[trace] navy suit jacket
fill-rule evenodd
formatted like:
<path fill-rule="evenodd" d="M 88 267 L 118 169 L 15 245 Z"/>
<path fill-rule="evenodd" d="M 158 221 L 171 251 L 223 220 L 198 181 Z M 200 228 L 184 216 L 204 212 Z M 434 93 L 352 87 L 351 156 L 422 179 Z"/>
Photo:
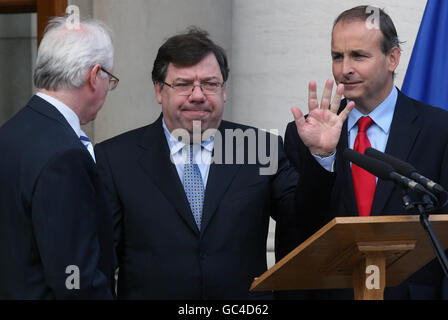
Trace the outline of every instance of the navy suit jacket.
<path fill-rule="evenodd" d="M 95 151 L 99 168 L 104 179 L 115 216 L 116 236 L 119 263 L 118 298 L 127 299 L 236 299 L 261 298 L 260 294 L 248 292 L 254 278 L 266 271 L 266 243 L 270 215 L 276 219 L 287 219 L 294 214 L 294 201 L 300 193 L 299 201 L 307 199 L 306 188 L 296 188 L 298 175 L 285 156 L 281 139 L 277 137 L 278 149 L 270 149 L 278 152 L 278 172 L 272 175 L 259 175 L 262 165 L 258 158 L 253 164 L 211 164 L 205 194 L 201 231 L 196 225 L 180 179 L 174 165 L 170 160 L 170 154 L 160 117 L 156 122 L 148 126 L 128 132 L 97 145 Z M 224 129 L 254 129 L 222 120 L 219 130 L 225 140 Z M 247 144 L 244 149 L 245 157 L 249 156 Z M 215 155 L 218 148 L 215 141 Z"/>
<path fill-rule="evenodd" d="M 106 299 L 113 298 L 113 282 L 115 259 L 113 248 L 112 219 L 95 164 L 89 153 L 65 119 L 56 108 L 35 95 L 22 110 L 0 128 L 0 299 Z M 66 281 L 74 285 L 76 280 L 70 281 L 78 272 L 70 270 L 69 266 L 77 266 L 79 271 L 79 289 L 67 290 Z"/>
<path fill-rule="evenodd" d="M 444 188 L 448 188 L 448 112 L 424 104 L 408 97 L 399 91 L 398 97 L 385 152 L 393 156 L 408 162 L 414 166 L 420 174 L 440 183 Z M 276 257 L 280 258 L 336 216 L 357 216 L 358 212 L 354 195 L 350 163 L 343 158 L 343 152 L 348 146 L 347 120 L 343 127 L 337 149 L 335 164 L 335 173 L 326 173 L 334 178 L 334 182 L 321 193 L 319 198 L 309 202 L 313 206 L 306 208 L 302 208 L 301 212 L 313 212 L 301 218 L 301 224 L 289 225 L 277 225 L 277 235 Z M 442 270 L 437 261 L 433 260 L 401 286 L 394 288 L 386 288 L 385 298 L 402 299 L 442 298 L 445 291 Z M 300 139 L 294 121 L 288 124 L 285 136 L 285 151 L 293 165 L 301 172 L 318 175 L 324 171 L 317 162 Z M 382 215 L 401 215 L 406 213 L 403 207 L 401 190 L 392 182 L 378 179 L 371 211 L 371 216 Z M 316 295 L 321 298 L 350 298 L 354 294 L 335 290 L 334 294 Z M 341 105 L 341 110 L 346 104 L 345 99 Z M 446 206 L 441 212 L 448 213 Z"/>

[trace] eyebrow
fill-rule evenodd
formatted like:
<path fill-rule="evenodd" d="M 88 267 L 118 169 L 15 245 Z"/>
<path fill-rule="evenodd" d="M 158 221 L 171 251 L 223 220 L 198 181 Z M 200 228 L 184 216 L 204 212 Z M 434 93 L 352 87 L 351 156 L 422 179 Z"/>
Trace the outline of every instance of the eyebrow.
<path fill-rule="evenodd" d="M 361 49 L 357 50 L 352 50 L 348 53 L 351 55 L 356 54 L 366 55 L 368 55 L 370 54 L 366 51 Z M 338 55 L 343 55 L 343 53 L 341 52 L 335 51 L 331 51 L 331 55 L 333 56 Z"/>
<path fill-rule="evenodd" d="M 210 77 L 206 77 L 202 79 L 201 80 L 201 81 L 205 81 L 214 80 L 220 81 L 220 79 L 218 77 L 214 76 Z"/>
<path fill-rule="evenodd" d="M 201 82 L 206 81 L 214 80 L 221 81 L 217 76 L 210 76 L 212 77 L 208 77 L 202 78 L 200 80 Z M 174 78 L 173 82 L 178 81 L 187 82 L 191 82 L 195 81 L 191 78 L 182 78 L 180 77 L 175 79 Z"/>
<path fill-rule="evenodd" d="M 353 50 L 349 53 L 353 54 L 356 54 L 369 55 L 369 52 L 361 49 L 357 50 Z"/>

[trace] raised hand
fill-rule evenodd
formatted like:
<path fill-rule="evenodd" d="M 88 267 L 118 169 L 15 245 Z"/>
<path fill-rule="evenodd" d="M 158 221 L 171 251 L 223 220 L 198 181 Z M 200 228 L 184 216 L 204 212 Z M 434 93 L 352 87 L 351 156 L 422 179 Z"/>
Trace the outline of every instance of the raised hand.
<path fill-rule="evenodd" d="M 308 116 L 305 118 L 301 110 L 296 107 L 292 107 L 292 111 L 300 138 L 309 149 L 311 153 L 316 155 L 325 156 L 332 154 L 336 149 L 340 136 L 343 124 L 354 107 L 354 102 L 350 102 L 339 115 L 337 113 L 340 106 L 341 99 L 344 91 L 344 84 L 339 84 L 333 99 L 331 102 L 331 97 L 334 83 L 333 79 L 327 79 L 322 97 L 320 107 L 318 103 L 316 82 L 312 80 L 309 84 L 308 106 L 309 110 Z"/>

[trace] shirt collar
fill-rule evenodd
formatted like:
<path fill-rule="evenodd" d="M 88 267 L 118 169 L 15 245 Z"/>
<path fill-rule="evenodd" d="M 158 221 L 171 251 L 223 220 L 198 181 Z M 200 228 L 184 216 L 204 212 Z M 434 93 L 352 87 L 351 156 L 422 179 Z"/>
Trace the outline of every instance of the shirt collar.
<path fill-rule="evenodd" d="M 375 108 L 372 112 L 367 115 L 362 114 L 356 107 L 351 112 L 348 117 L 348 132 L 357 124 L 357 122 L 360 118 L 364 116 L 369 116 L 374 122 L 377 126 L 381 128 L 383 132 L 387 134 L 389 133 L 392 120 L 393 116 L 398 95 L 398 91 L 394 85 L 391 92 L 387 98 Z"/>
<path fill-rule="evenodd" d="M 53 106 L 61 113 L 72 128 L 78 136 L 79 138 L 83 132 L 81 129 L 79 119 L 75 112 L 61 101 L 55 98 L 45 94 L 41 92 L 38 92 L 35 94 L 49 103 Z"/>
<path fill-rule="evenodd" d="M 171 155 L 177 154 L 186 145 L 184 142 L 180 141 L 174 137 L 168 129 L 165 122 L 163 116 L 162 118 L 162 125 L 164 132 L 165 136 L 167 140 Z M 211 136 L 210 138 L 201 142 L 202 147 L 206 150 L 212 152 L 214 147 L 214 136 Z"/>

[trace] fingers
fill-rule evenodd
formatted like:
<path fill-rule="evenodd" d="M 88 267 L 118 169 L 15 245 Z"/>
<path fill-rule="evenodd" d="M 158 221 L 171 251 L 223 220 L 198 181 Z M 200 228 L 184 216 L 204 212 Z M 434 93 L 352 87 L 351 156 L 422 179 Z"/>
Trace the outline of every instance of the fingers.
<path fill-rule="evenodd" d="M 336 93 L 331 101 L 333 86 L 335 81 L 331 78 L 326 81 L 324 90 L 322 96 L 320 107 L 322 110 L 328 109 L 332 112 L 336 114 L 338 112 L 344 91 L 344 84 L 339 84 L 336 89 Z M 309 84 L 308 97 L 308 102 L 309 112 L 315 109 L 319 108 L 318 100 L 317 95 L 317 86 L 315 81 L 311 81 Z"/>
<path fill-rule="evenodd" d="M 336 92 L 332 102 L 330 108 L 331 111 L 336 114 L 338 112 L 344 91 L 344 86 L 343 84 L 339 84 L 336 89 Z"/>
<path fill-rule="evenodd" d="M 297 128 L 299 128 L 305 123 L 305 119 L 303 114 L 301 110 L 300 109 L 296 107 L 292 107 L 291 109 L 292 115 L 293 113 L 294 118 Z"/>
<path fill-rule="evenodd" d="M 350 101 L 339 115 L 340 119 L 341 122 L 345 122 L 345 121 L 348 117 L 350 113 L 353 109 L 355 107 L 355 103 L 352 101 Z"/>
<path fill-rule="evenodd" d="M 308 104 L 309 112 L 319 107 L 318 103 L 317 92 L 317 85 L 315 81 L 311 81 L 309 84 L 308 91 Z"/>
<path fill-rule="evenodd" d="M 327 80 L 325 86 L 322 96 L 320 108 L 323 109 L 328 109 L 330 108 L 330 104 L 332 93 L 333 88 L 334 80 L 330 78 L 330 79 Z"/>

